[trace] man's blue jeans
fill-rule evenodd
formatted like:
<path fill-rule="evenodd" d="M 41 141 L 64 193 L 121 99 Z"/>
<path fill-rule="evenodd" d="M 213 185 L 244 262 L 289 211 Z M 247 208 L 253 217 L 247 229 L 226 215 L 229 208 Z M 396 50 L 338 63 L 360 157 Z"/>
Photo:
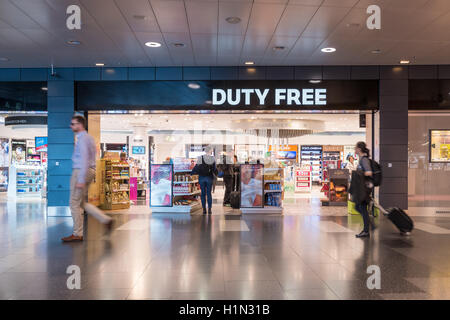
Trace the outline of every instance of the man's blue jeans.
<path fill-rule="evenodd" d="M 212 208 L 212 192 L 213 178 L 209 176 L 199 176 L 199 182 L 201 190 L 201 198 L 202 208 L 206 210 L 206 196 L 207 198 L 208 204 L 208 208 Z"/>

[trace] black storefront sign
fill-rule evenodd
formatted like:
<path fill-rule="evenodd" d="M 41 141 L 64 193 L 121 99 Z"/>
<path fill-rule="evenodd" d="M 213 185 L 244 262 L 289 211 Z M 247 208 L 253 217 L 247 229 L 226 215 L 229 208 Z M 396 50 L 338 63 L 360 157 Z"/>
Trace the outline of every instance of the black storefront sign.
<path fill-rule="evenodd" d="M 378 81 L 374 80 L 350 81 L 323 81 L 317 84 L 313 84 L 308 81 L 293 81 L 289 80 L 275 81 L 248 81 L 241 80 L 237 81 L 103 81 L 76 82 L 76 106 L 78 111 L 99 110 L 371 110 L 378 109 Z"/>
<path fill-rule="evenodd" d="M 24 116 L 9 116 L 5 117 L 5 126 L 10 126 L 25 125 L 23 126 L 32 125 L 47 125 L 47 116 L 30 116 L 26 115 Z"/>
<path fill-rule="evenodd" d="M 47 86 L 46 82 L 0 82 L 0 111 L 47 111 L 47 92 L 41 89 Z"/>
<path fill-rule="evenodd" d="M 450 109 L 450 80 L 439 80 L 409 80 L 409 110 L 420 110 L 435 109 L 446 110 Z"/>

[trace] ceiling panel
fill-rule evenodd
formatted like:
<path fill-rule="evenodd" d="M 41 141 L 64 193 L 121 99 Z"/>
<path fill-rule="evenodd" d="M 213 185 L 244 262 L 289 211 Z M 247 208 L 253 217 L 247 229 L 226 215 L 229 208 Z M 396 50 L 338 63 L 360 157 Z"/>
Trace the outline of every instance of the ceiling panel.
<path fill-rule="evenodd" d="M 194 53 L 195 56 L 216 56 L 217 54 L 217 46 L 218 44 L 217 39 L 217 35 L 209 34 L 192 34 L 191 37 Z"/>
<path fill-rule="evenodd" d="M 230 35 L 219 35 L 218 38 L 218 56 L 229 56 L 234 55 L 238 58 L 239 58 L 241 51 L 244 39 L 244 36 Z"/>
<path fill-rule="evenodd" d="M 319 46 L 324 40 L 323 38 L 317 38 L 307 37 L 302 36 L 298 40 L 295 45 L 291 50 L 289 53 L 288 58 L 293 59 L 291 58 L 300 57 L 309 57 Z"/>
<path fill-rule="evenodd" d="M 0 1 L 0 20 L 1 20 L 11 26 L 17 28 L 39 28 L 39 25 L 12 3 L 8 1 Z"/>
<path fill-rule="evenodd" d="M 131 30 L 118 7 L 116 5 L 114 0 L 79 0 L 83 6 L 87 11 L 95 20 L 98 25 L 106 31 L 110 31 L 127 32 L 131 31 Z"/>
<path fill-rule="evenodd" d="M 298 37 L 297 37 L 296 37 L 274 36 L 271 40 L 271 41 L 266 51 L 265 55 L 266 57 L 275 58 L 282 58 L 287 56 L 290 51 L 294 46 L 298 39 Z M 276 47 L 284 47 L 284 49 L 282 50 L 277 50 L 273 49 Z"/>
<path fill-rule="evenodd" d="M 239 1 L 241 2 L 219 2 L 219 19 L 218 23 L 219 27 L 219 34 L 237 35 L 241 35 L 245 34 L 252 7 L 252 2 Z M 237 17 L 241 19 L 241 22 L 237 24 L 230 24 L 225 20 L 229 17 Z"/>
<path fill-rule="evenodd" d="M 189 32 L 189 30 L 186 16 L 186 12 L 183 1 L 173 0 L 150 0 L 151 5 L 153 9 L 162 32 Z"/>
<path fill-rule="evenodd" d="M 123 16 L 125 17 L 126 21 L 132 30 L 138 32 L 160 32 L 160 30 L 156 18 L 150 5 L 148 0 L 115 0 L 116 3 Z"/>
<path fill-rule="evenodd" d="M 282 4 L 262 3 L 254 3 L 253 6 L 247 30 L 247 34 L 254 35 L 271 35 L 273 34 L 282 15 L 286 7 L 286 6 Z"/>
<path fill-rule="evenodd" d="M 173 64 L 170 53 L 168 49 L 164 38 L 162 34 L 159 33 L 135 32 L 136 37 L 140 43 L 144 43 L 149 41 L 158 42 L 162 44 L 162 46 L 158 48 L 152 48 L 144 46 L 143 49 L 148 57 L 149 57 L 153 64 L 158 65 L 171 65 Z M 166 64 L 169 63 L 171 64 Z"/>
<path fill-rule="evenodd" d="M 264 56 L 264 54 L 271 40 L 271 36 L 257 36 L 247 35 L 244 41 L 244 44 L 242 50 L 242 54 L 245 55 Z"/>
<path fill-rule="evenodd" d="M 192 33 L 210 33 L 217 34 L 218 30 L 218 2 L 204 1 L 186 1 L 186 10 L 187 12 L 190 31 Z"/>
<path fill-rule="evenodd" d="M 350 8 L 342 7 L 320 7 L 316 14 L 314 16 L 310 23 L 304 31 L 303 35 L 307 37 L 327 37 L 334 29 L 338 24 L 346 15 L 350 10 Z"/>
<path fill-rule="evenodd" d="M 300 36 L 315 13 L 319 7 L 311 6 L 288 5 L 282 16 L 280 21 L 276 29 L 275 34 L 281 36 Z"/>

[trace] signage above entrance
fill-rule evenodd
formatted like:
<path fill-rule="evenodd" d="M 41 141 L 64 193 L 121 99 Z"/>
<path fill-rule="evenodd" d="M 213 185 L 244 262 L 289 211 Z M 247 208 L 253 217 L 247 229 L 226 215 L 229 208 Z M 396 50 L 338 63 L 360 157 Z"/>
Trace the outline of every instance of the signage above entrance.
<path fill-rule="evenodd" d="M 326 105 L 326 89 L 286 89 L 276 88 L 271 96 L 274 98 L 273 101 L 266 101 L 268 95 L 272 89 L 212 89 L 212 104 L 217 106 L 227 103 L 230 105 L 241 105 L 250 106 L 252 100 L 257 99 L 257 103 L 262 106 L 269 105 L 273 105 L 277 106 L 284 105 L 291 105 L 322 106 Z"/>
<path fill-rule="evenodd" d="M 323 81 L 317 84 L 313 84 L 308 81 L 280 80 L 276 81 L 262 80 L 240 80 L 232 81 L 225 81 L 96 81 L 76 82 L 76 107 L 78 111 L 99 110 L 241 110 L 371 110 L 378 109 L 378 80 L 347 80 L 341 81 L 335 80 Z"/>

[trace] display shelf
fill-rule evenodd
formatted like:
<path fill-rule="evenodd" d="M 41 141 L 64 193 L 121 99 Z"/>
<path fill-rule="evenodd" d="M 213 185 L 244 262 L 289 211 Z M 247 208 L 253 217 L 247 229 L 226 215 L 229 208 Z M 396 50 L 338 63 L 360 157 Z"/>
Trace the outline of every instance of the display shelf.
<path fill-rule="evenodd" d="M 282 207 L 282 203 L 284 198 L 284 168 L 280 167 L 265 167 L 264 170 L 264 208 L 258 208 L 258 210 L 262 210 L 267 212 L 266 207 L 276 208 L 278 207 Z M 273 185 L 280 189 L 270 189 L 270 185 L 271 184 L 275 184 Z M 242 213 L 248 212 L 252 212 L 245 209 Z M 282 210 L 277 212 L 279 213 L 283 211 Z M 274 206 L 275 203 L 278 206 Z"/>
<path fill-rule="evenodd" d="M 192 172 L 192 170 L 174 170 L 174 173 L 188 173 Z"/>
<path fill-rule="evenodd" d="M 264 190 L 264 193 L 281 193 L 284 191 L 280 190 Z"/>
<path fill-rule="evenodd" d="M 106 159 L 102 159 L 100 162 L 100 169 L 102 177 L 101 185 L 100 200 L 101 208 L 107 210 L 111 210 L 126 209 L 130 207 L 129 184 L 128 182 L 130 178 L 130 168 L 128 164 L 121 163 L 116 160 Z"/>
<path fill-rule="evenodd" d="M 311 174 L 312 178 L 312 182 L 316 181 L 317 182 L 323 179 L 323 146 L 306 145 L 301 147 L 301 151 L 300 156 L 302 165 L 308 165 L 312 166 L 312 170 Z"/>
<path fill-rule="evenodd" d="M 14 198 L 19 197 L 27 197 L 29 196 L 34 197 L 38 195 L 41 196 L 43 187 L 43 178 L 44 170 L 42 166 L 32 165 L 21 165 L 13 164 L 9 169 L 9 176 L 8 197 Z"/>
<path fill-rule="evenodd" d="M 297 168 L 295 172 L 295 192 L 311 192 L 312 188 L 312 179 L 311 166 L 301 168 Z"/>
<path fill-rule="evenodd" d="M 197 192 L 189 193 L 174 193 L 174 196 L 190 196 L 197 195 L 201 194 L 201 191 L 195 191 Z"/>
<path fill-rule="evenodd" d="M 269 183 L 281 183 L 284 181 L 280 180 L 264 180 L 264 184 Z"/>

